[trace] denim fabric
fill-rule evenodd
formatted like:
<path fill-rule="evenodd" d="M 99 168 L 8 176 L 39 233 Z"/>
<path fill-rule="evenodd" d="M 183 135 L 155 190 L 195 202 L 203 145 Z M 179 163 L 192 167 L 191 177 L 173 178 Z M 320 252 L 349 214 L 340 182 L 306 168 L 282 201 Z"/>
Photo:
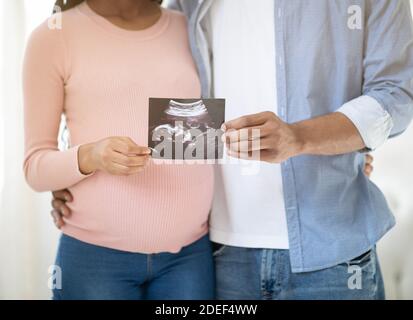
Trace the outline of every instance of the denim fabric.
<path fill-rule="evenodd" d="M 397 136 L 407 128 L 413 117 L 413 28 L 409 0 L 275 0 L 276 65 L 277 101 L 279 117 L 288 124 L 335 112 L 345 103 L 364 95 L 374 98 L 391 115 L 394 125 L 391 136 Z M 293 272 L 306 272 L 320 270 L 335 266 L 363 253 L 374 247 L 378 240 L 394 226 L 395 221 L 383 194 L 375 184 L 363 174 L 364 154 L 357 152 L 336 156 L 317 156 L 307 155 L 292 158 L 282 164 L 282 177 L 288 228 L 291 267 Z M 211 68 L 213 57 L 203 25 L 214 0 L 171 0 L 170 6 L 183 12 L 188 18 L 191 47 L 200 74 L 204 97 L 213 96 Z"/>
<path fill-rule="evenodd" d="M 216 295 L 218 300 L 381 300 L 385 298 L 383 282 L 375 248 L 363 255 L 348 262 L 322 270 L 302 273 L 291 273 L 289 250 L 254 249 L 225 246 L 220 246 L 214 253 L 216 269 Z"/>
<path fill-rule="evenodd" d="M 184 248 L 177 254 L 164 253 L 149 255 L 119 251 L 85 243 L 63 234 L 60 241 L 56 262 L 56 266 L 60 267 L 62 272 L 62 285 L 60 290 L 54 289 L 53 294 L 53 300 L 192 300 L 204 299 L 209 300 L 214 299 L 214 271 L 211 244 L 207 235 L 193 244 Z"/>

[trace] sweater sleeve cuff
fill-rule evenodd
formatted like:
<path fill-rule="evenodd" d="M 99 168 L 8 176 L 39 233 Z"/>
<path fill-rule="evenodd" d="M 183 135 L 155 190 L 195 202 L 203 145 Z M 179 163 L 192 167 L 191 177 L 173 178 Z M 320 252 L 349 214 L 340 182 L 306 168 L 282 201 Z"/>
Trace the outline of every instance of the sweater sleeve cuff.
<path fill-rule="evenodd" d="M 92 176 L 95 173 L 88 174 L 84 174 L 80 171 L 79 164 L 78 155 L 80 146 L 76 146 L 71 148 L 66 151 L 69 154 L 67 158 L 66 158 L 68 162 L 67 164 L 67 168 L 71 168 L 70 172 L 73 176 L 73 180 L 79 182 L 88 177 Z"/>
<path fill-rule="evenodd" d="M 377 100 L 369 96 L 361 96 L 343 105 L 338 111 L 350 119 L 356 127 L 360 134 L 367 149 L 374 150 L 381 146 L 388 138 L 393 127 L 393 121 L 390 115 L 380 104 Z"/>

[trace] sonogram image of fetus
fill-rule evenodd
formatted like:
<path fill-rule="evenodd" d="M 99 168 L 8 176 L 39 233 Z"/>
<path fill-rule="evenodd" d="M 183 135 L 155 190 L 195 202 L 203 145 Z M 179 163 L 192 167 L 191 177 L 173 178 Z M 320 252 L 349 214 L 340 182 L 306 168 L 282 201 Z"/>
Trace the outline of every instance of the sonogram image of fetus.
<path fill-rule="evenodd" d="M 218 159 L 222 158 L 223 146 L 221 140 L 222 132 L 220 128 L 224 120 L 224 100 L 220 99 L 198 100 L 166 99 L 150 99 L 150 121 L 148 137 L 149 141 L 149 146 L 152 150 L 152 157 L 160 159 L 184 159 L 188 160 L 213 159 Z"/>

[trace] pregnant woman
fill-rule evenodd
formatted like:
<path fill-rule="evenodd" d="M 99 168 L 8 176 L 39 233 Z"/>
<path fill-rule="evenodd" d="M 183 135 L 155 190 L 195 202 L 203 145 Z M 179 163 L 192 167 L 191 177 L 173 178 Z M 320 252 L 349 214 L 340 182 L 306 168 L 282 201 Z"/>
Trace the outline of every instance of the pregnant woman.
<path fill-rule="evenodd" d="M 200 84 L 187 39 L 186 20 L 181 14 L 161 8 L 158 1 L 144 0 L 90 0 L 85 1 L 66 1 L 61 18 L 62 25 L 51 28 L 47 21 L 38 27 L 30 37 L 26 53 L 24 67 L 25 136 L 26 143 L 24 168 L 27 181 L 34 190 L 41 192 L 69 189 L 74 199 L 70 204 L 72 215 L 65 219 L 56 261 L 62 272 L 62 286 L 53 291 L 53 299 L 214 299 L 214 277 L 211 247 L 208 237 L 208 215 L 210 210 L 213 190 L 213 168 L 207 165 L 155 164 L 150 158 L 147 139 L 148 97 L 172 97 L 189 98 L 200 97 Z M 65 116 L 70 137 L 70 146 L 65 152 L 58 149 L 59 126 L 62 115 Z"/>

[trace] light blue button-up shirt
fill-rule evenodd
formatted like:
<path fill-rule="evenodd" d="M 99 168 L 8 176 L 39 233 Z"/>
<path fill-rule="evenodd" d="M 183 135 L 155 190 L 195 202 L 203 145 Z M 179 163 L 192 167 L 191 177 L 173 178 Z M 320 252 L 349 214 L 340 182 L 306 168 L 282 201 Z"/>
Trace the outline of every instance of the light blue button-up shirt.
<path fill-rule="evenodd" d="M 392 125 L 390 137 L 398 136 L 407 128 L 413 116 L 413 28 L 409 0 L 275 0 L 276 44 L 278 114 L 285 122 L 292 123 L 337 111 L 344 105 L 362 96 L 374 98 L 391 117 Z M 364 155 L 357 152 L 338 156 L 301 156 L 289 159 L 282 164 L 282 172 L 285 206 L 287 217 L 292 272 L 304 272 L 324 269 L 352 259 L 372 248 L 383 235 L 394 226 L 395 221 L 382 193 L 363 173 Z M 201 79 L 203 96 L 211 97 L 211 73 L 212 53 L 202 27 L 203 20 L 213 0 L 175 0 L 169 5 L 184 12 L 188 18 L 191 46 Z"/>

